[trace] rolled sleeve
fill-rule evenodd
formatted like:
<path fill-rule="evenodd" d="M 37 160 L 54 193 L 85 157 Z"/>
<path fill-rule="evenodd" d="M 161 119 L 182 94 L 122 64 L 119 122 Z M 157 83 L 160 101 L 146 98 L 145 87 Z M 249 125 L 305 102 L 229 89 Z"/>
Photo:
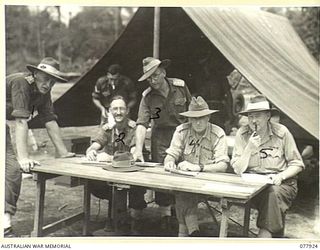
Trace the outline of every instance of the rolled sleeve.
<path fill-rule="evenodd" d="M 173 135 L 170 145 L 170 146 L 166 151 L 167 154 L 175 158 L 176 162 L 179 159 L 182 154 L 183 148 L 183 136 L 181 132 L 176 130 Z"/>
<path fill-rule="evenodd" d="M 230 160 L 228 156 L 228 147 L 226 138 L 225 134 L 218 139 L 218 140 L 215 146 L 214 147 L 214 153 L 215 163 L 224 162 L 228 163 Z"/>
<path fill-rule="evenodd" d="M 147 106 L 146 101 L 144 95 L 140 103 L 138 115 L 138 119 L 136 123 L 138 125 L 142 125 L 147 128 L 149 124 L 150 120 L 150 108 Z"/>
<path fill-rule="evenodd" d="M 285 150 L 285 158 L 289 167 L 291 166 L 295 166 L 300 167 L 304 169 L 305 167 L 301 156 L 299 151 L 298 150 L 295 142 L 293 137 L 291 133 L 287 130 L 287 131 L 285 134 L 284 140 Z"/>
<path fill-rule="evenodd" d="M 106 132 L 101 128 L 98 132 L 96 136 L 92 139 L 92 143 L 95 142 L 101 145 L 101 149 L 102 148 L 106 145 L 108 141 L 108 137 Z"/>
<path fill-rule="evenodd" d="M 12 83 L 11 91 L 12 101 L 12 106 L 13 110 L 11 114 L 13 117 L 18 118 L 29 118 L 31 114 L 31 111 L 29 110 L 30 102 L 30 88 L 28 85 L 28 83 L 23 80 L 24 81 L 16 81 Z"/>

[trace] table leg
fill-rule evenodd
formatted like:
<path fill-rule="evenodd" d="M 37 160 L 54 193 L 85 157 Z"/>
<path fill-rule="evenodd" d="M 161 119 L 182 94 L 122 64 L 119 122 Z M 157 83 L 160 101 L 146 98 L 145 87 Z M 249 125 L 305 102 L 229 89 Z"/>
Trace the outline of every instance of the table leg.
<path fill-rule="evenodd" d="M 113 186 L 112 205 L 112 210 L 111 212 L 112 216 L 112 220 L 115 232 L 119 232 L 119 223 L 121 218 L 124 218 L 124 216 L 127 210 L 127 189 L 118 188 L 117 186 Z"/>
<path fill-rule="evenodd" d="M 91 195 L 89 191 L 88 182 L 89 182 L 86 178 L 84 181 L 84 198 L 83 202 L 84 213 L 83 230 L 83 236 L 87 236 L 88 234 L 89 229 L 90 213 L 90 205 L 91 199 L 90 201 Z"/>
<path fill-rule="evenodd" d="M 33 231 L 31 232 L 31 236 L 34 237 L 42 237 L 43 235 L 43 224 L 44 204 L 45 194 L 46 180 L 43 175 L 39 174 L 34 174 L 34 180 L 36 180 L 36 193 L 35 206 L 34 225 Z"/>
<path fill-rule="evenodd" d="M 250 202 L 249 202 L 245 204 L 244 217 L 243 235 L 243 236 L 248 237 L 248 233 L 250 224 L 250 218 L 251 206 Z"/>
<path fill-rule="evenodd" d="M 220 202 L 222 210 L 221 224 L 220 227 L 219 237 L 227 237 L 228 224 L 229 212 L 230 206 L 225 198 L 222 198 Z"/>

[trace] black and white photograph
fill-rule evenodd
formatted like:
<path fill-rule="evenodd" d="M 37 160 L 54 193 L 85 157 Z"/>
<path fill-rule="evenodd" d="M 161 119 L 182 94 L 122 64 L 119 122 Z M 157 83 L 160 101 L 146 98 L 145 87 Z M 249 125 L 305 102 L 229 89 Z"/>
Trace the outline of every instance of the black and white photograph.
<path fill-rule="evenodd" d="M 1 219 L 3 227 L 3 238 L 40 238 L 79 237 L 102 239 L 142 239 L 185 240 L 191 237 L 195 240 L 248 240 L 271 239 L 278 242 L 284 242 L 289 239 L 303 240 L 304 244 L 296 244 L 297 248 L 319 248 L 316 242 L 320 237 L 319 200 L 319 90 L 320 6 L 149 6 L 13 5 L 7 4 L 2 6 L 4 14 L 6 122 L 5 153 L 3 160 L 4 213 Z M 53 248 L 71 248 L 57 239 Z"/>

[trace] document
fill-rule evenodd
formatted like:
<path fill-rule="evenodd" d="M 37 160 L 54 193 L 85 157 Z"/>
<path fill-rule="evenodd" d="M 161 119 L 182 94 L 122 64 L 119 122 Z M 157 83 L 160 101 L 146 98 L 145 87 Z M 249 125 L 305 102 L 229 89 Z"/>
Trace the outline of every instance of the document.
<path fill-rule="evenodd" d="M 272 181 L 271 175 L 256 174 L 252 173 L 243 173 L 241 176 L 242 179 L 247 182 L 258 183 L 274 184 L 273 183 L 273 179 Z"/>

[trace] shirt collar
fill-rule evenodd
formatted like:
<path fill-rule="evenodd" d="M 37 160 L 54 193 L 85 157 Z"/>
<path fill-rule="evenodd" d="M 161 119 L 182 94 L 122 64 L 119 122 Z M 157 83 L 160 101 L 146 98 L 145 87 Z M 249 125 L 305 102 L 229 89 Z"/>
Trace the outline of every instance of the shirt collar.
<path fill-rule="evenodd" d="M 204 134 L 200 139 L 201 140 L 202 138 L 206 138 L 209 139 L 210 137 L 209 138 L 210 132 L 209 123 L 207 123 L 207 125 L 206 130 Z M 193 129 L 191 123 L 190 124 L 190 131 L 189 138 L 191 137 L 193 139 L 197 138 L 197 134 L 196 133 Z"/>
<path fill-rule="evenodd" d="M 164 79 L 167 84 L 168 84 L 169 90 L 168 97 L 169 95 L 173 90 L 174 92 L 174 88 L 172 87 L 172 83 L 170 82 L 168 78 L 165 77 Z M 160 91 L 154 90 L 152 87 L 150 93 L 152 95 L 159 95 L 166 98 L 167 97 L 162 94 L 163 93 L 158 92 Z"/>

